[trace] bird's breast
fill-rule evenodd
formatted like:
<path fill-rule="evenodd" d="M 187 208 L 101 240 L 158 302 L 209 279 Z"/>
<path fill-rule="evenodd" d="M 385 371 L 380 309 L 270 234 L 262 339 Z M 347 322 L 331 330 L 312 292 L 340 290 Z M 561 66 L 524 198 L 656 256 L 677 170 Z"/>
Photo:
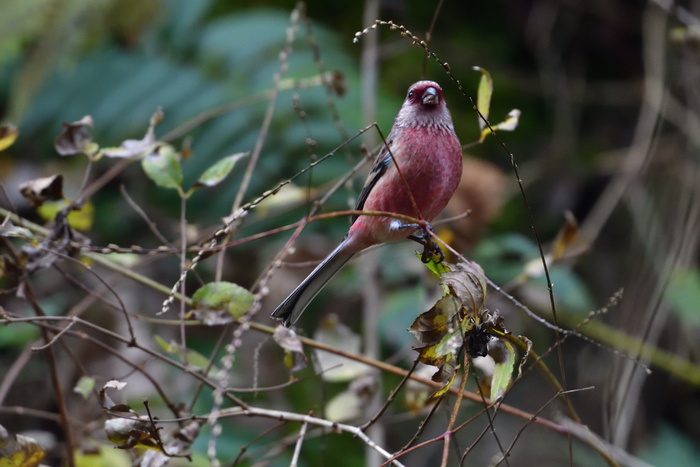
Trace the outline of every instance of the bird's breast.
<path fill-rule="evenodd" d="M 396 213 L 430 222 L 442 211 L 456 190 L 462 174 L 462 158 L 460 144 L 454 132 L 446 128 L 421 127 L 413 130 L 405 130 L 400 137 L 395 137 L 391 149 L 394 159 L 368 196 L 363 211 L 382 211 Z M 361 216 L 351 227 L 349 238 L 356 237 L 358 250 L 374 244 L 402 239 L 413 233 L 416 229 L 396 229 L 396 220 L 389 217 Z"/>

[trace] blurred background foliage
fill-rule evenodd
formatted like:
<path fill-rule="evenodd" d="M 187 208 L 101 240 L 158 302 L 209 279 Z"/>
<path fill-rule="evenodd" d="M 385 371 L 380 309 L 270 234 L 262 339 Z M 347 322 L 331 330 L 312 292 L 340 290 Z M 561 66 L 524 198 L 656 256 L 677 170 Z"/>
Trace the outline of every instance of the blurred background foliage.
<path fill-rule="evenodd" d="M 624 286 L 624 301 L 599 320 L 610 326 L 592 337 L 616 348 L 614 328 L 671 353 L 686 363 L 685 379 L 655 360 L 652 376 L 607 350 L 573 338 L 563 345 L 568 387 L 597 387 L 574 398 L 585 423 L 610 442 L 652 462 L 674 455 L 673 465 L 694 465 L 698 456 L 700 404 L 698 374 L 700 297 L 698 262 L 700 60 L 694 30 L 675 7 L 667 10 L 653 2 L 569 2 L 541 0 L 502 2 L 444 2 L 429 44 L 474 97 L 479 77 L 472 65 L 489 69 L 496 85 L 490 114 L 496 122 L 514 107 L 523 112 L 517 131 L 500 134 L 517 159 L 540 237 L 548 250 L 564 221 L 563 213 L 570 210 L 582 226 L 576 254 L 551 269 L 561 321 L 571 328 Z M 16 190 L 22 181 L 59 172 L 64 175 L 67 196 L 76 196 L 85 170 L 84 158 L 59 159 L 52 146 L 63 122 L 93 116 L 95 142 L 116 147 L 125 139 L 142 137 L 152 112 L 161 107 L 165 116 L 155 133 L 193 154 L 182 163 L 187 187 L 208 167 L 226 155 L 253 150 L 258 140 L 290 25 L 291 2 L 203 0 L 3 0 L 0 17 L 0 115 L 20 129 L 19 141 L 0 155 L 0 173 L 6 194 L 19 213 L 37 219 Z M 258 165 L 244 202 L 274 187 L 367 126 L 362 116 L 361 55 L 364 39 L 353 45 L 354 34 L 363 28 L 364 3 L 311 1 L 305 4 L 310 23 L 300 23 L 281 78 L 287 86 L 280 92 Z M 484 267 L 487 275 L 545 317 L 551 312 L 543 278 L 523 278 L 526 265 L 540 255 L 506 154 L 493 137 L 468 150 L 470 171 L 449 216 L 473 209 L 472 216 L 439 232 Z M 89 233 L 92 244 L 155 247 L 159 242 L 119 192 L 120 184 L 174 242 L 178 237 L 179 199 L 148 181 L 135 163 L 92 197 L 96 216 Z M 408 85 L 424 76 L 442 83 L 462 143 L 478 140 L 478 120 L 471 106 L 438 65 L 396 33 L 383 27 L 375 31 L 380 45 L 375 119 L 386 136 Z M 378 251 L 385 296 L 378 326 L 383 357 L 410 363 L 412 338 L 405 330 L 427 301 L 411 245 L 391 245 Z M 192 241 L 211 233 L 229 212 L 243 176 L 243 162 L 224 184 L 197 192 L 187 205 Z M 304 327 L 331 309 L 358 329 L 362 272 L 348 267 L 313 304 Z M 228 252 L 229 278 L 249 288 L 285 239 L 277 236 Z M 304 195 L 289 194 L 275 205 L 251 212 L 240 235 L 244 236 L 296 221 L 310 209 Z M 421 36 L 429 29 L 438 1 L 381 1 L 379 18 L 393 20 Z M 294 261 L 318 259 L 342 237 L 347 219 L 313 223 L 298 242 Z M 361 159 L 360 137 L 297 183 L 323 191 Z M 513 333 L 529 335 L 539 352 L 553 344 L 551 332 L 523 316 L 502 298 L 494 297 L 490 306 L 502 310 Z M 566 451 L 540 449 L 550 438 L 534 430 L 514 453 L 546 466 L 566 462 Z M 317 438 L 319 456 L 308 454 L 307 465 L 359 465 L 335 439 Z M 0 334 L 3 368 L 38 334 L 30 327 L 13 326 Z M 534 412 L 552 394 L 539 392 L 545 384 L 531 377 L 512 393 L 507 402 Z M 267 314 L 308 270 L 280 270 L 259 319 L 265 323 Z M 59 315 L 76 300 L 76 291 L 64 290 L 56 279 L 43 283 L 43 306 Z M 230 422 L 221 437 L 220 455 L 233 457 L 258 431 Z M 287 396 L 297 411 L 321 406 L 328 388 L 291 387 Z M 350 209 L 363 178 L 362 174 L 330 199 L 324 210 Z M 180 274 L 174 258 L 147 265 L 168 288 Z M 182 133 L 170 133 L 220 105 L 231 109 Z M 212 349 L 214 332 L 194 331 L 189 343 L 204 352 Z M 485 464 L 494 452 L 492 440 L 474 454 L 475 465 Z M 334 92 L 312 82 L 327 72 L 337 72 Z M 38 367 L 29 365 L 22 384 L 31 387 L 42 379 Z M 599 465 L 595 455 L 582 451 L 576 465 Z M 430 465 L 432 452 L 426 448 L 410 465 Z M 414 425 L 387 436 L 398 447 Z M 95 178 L 116 162 L 104 159 L 93 167 Z M 14 420 L 15 429 L 39 428 L 41 423 Z M 699 4 L 687 1 L 689 16 L 697 21 Z M 260 372 L 266 385 L 281 381 L 278 375 Z M 18 393 L 11 393 L 15 405 L 33 406 Z M 282 366 L 271 349 L 265 364 Z M 206 450 L 203 436 L 194 447 L 200 455 Z M 211 275 L 214 264 L 204 264 L 201 274 Z M 253 363 L 238 363 L 242 375 Z M 160 295 L 147 305 L 157 309 Z M 503 430 L 517 430 L 517 421 Z"/>

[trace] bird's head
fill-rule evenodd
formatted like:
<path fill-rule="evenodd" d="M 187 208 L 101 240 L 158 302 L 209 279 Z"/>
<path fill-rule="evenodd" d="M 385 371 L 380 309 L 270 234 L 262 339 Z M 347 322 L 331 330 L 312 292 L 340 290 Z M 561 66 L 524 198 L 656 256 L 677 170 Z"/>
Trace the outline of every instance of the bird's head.
<path fill-rule="evenodd" d="M 430 126 L 435 125 L 452 127 L 452 122 L 450 114 L 444 101 L 442 89 L 436 82 L 430 81 L 419 81 L 410 86 L 403 105 L 397 117 L 396 124 L 403 126 Z"/>

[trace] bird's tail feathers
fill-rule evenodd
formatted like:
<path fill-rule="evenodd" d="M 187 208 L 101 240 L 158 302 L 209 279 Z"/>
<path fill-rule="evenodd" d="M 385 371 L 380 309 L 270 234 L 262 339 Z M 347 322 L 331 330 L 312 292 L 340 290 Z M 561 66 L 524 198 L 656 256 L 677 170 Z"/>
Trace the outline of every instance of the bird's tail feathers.
<path fill-rule="evenodd" d="M 352 257 L 355 254 L 343 254 L 342 252 L 347 240 L 345 240 L 322 261 L 307 277 L 275 310 L 271 316 L 281 321 L 287 327 L 294 325 L 308 305 L 320 291 Z"/>

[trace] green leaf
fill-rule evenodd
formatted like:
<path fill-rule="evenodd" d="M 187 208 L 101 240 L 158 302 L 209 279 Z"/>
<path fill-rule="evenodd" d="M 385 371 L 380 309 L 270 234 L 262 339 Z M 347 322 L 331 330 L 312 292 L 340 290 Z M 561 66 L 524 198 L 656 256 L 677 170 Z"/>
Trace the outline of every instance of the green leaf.
<path fill-rule="evenodd" d="M 186 356 L 187 364 L 199 368 L 204 369 L 209 365 L 209 361 L 205 356 L 198 352 L 190 349 L 186 349 Z M 156 342 L 166 353 L 181 356 L 181 348 L 176 342 L 172 341 L 169 342 L 158 335 L 155 335 L 154 338 Z"/>
<path fill-rule="evenodd" d="M 437 277 L 441 278 L 444 273 L 450 271 L 450 270 L 445 261 L 436 263 L 432 257 L 428 263 L 424 263 L 429 270 L 434 273 Z M 419 258 L 423 255 L 419 254 L 415 254 Z"/>
<path fill-rule="evenodd" d="M 493 82 L 491 76 L 488 71 L 483 68 L 474 65 L 473 69 L 482 73 L 482 76 L 479 83 L 477 97 L 477 108 L 485 120 L 488 120 L 490 108 L 490 103 L 493 91 Z M 487 126 L 483 119 L 479 116 L 479 127 L 481 131 Z"/>
<path fill-rule="evenodd" d="M 489 355 L 494 359 L 495 363 L 491 384 L 490 400 L 493 401 L 500 399 L 508 388 L 512 379 L 515 360 L 516 355 L 513 346 L 508 342 L 504 340 L 491 341 L 497 344 L 490 344 Z"/>
<path fill-rule="evenodd" d="M 159 347 L 166 352 L 171 354 L 177 352 L 178 348 L 176 344 L 173 342 L 168 342 L 164 339 L 158 335 L 155 335 L 154 338 Z"/>
<path fill-rule="evenodd" d="M 147 176 L 155 182 L 159 187 L 169 189 L 180 189 L 183 179 L 182 169 L 177 154 L 171 146 L 167 145 L 159 146 L 153 153 L 146 156 L 142 161 L 142 166 Z"/>
<path fill-rule="evenodd" d="M 254 295 L 246 289 L 234 283 L 222 281 L 209 283 L 198 289 L 193 295 L 193 305 L 194 311 L 197 317 L 206 324 L 211 325 L 224 324 L 231 321 L 231 318 L 239 318 L 249 311 L 254 300 Z"/>
<path fill-rule="evenodd" d="M 204 186 L 214 186 L 218 184 L 227 177 L 234 167 L 237 161 L 249 154 L 246 152 L 241 152 L 221 159 L 206 170 L 198 179 L 195 184 L 195 187 Z"/>
<path fill-rule="evenodd" d="M 688 326 L 696 326 L 700 325 L 700 313 L 697 312 L 700 308 L 700 272 L 696 269 L 686 269 L 680 268 L 673 271 L 664 298 L 673 306 L 681 320 Z"/>
<path fill-rule="evenodd" d="M 87 400 L 91 394 L 94 387 L 95 386 L 95 382 L 94 378 L 88 377 L 83 375 L 78 381 L 75 386 L 73 390 L 75 393 L 80 394 L 83 398 Z"/>

